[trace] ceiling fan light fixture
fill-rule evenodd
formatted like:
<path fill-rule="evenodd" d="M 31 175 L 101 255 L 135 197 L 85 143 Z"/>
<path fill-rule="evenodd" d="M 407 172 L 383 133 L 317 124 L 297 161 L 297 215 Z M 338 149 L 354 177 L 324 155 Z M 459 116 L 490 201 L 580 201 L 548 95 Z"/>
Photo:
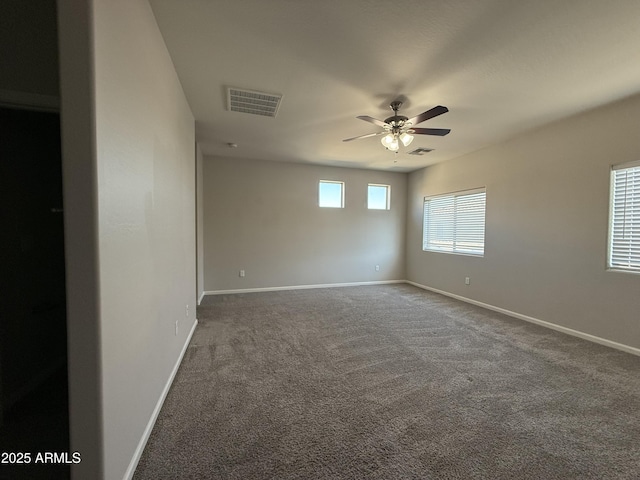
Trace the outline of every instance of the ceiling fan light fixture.
<path fill-rule="evenodd" d="M 405 147 L 409 146 L 415 137 L 406 132 L 403 132 L 399 137 L 400 140 Z"/>
<path fill-rule="evenodd" d="M 392 151 L 396 151 L 399 149 L 399 145 L 397 136 L 392 133 L 390 133 L 381 138 L 381 142 L 384 147 Z"/>
<path fill-rule="evenodd" d="M 381 138 L 381 142 L 383 146 L 388 147 L 391 143 L 393 140 L 393 135 L 392 133 L 388 133 L 388 134 L 384 136 Z"/>

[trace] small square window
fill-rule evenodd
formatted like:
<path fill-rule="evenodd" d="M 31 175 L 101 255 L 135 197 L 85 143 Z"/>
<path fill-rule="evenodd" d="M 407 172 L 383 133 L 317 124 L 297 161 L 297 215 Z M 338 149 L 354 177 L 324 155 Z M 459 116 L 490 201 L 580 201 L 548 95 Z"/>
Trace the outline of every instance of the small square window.
<path fill-rule="evenodd" d="M 368 209 L 381 210 L 390 210 L 390 185 L 372 184 L 368 184 Z"/>
<path fill-rule="evenodd" d="M 327 208 L 344 208 L 344 182 L 321 180 L 319 183 L 319 206 Z"/>

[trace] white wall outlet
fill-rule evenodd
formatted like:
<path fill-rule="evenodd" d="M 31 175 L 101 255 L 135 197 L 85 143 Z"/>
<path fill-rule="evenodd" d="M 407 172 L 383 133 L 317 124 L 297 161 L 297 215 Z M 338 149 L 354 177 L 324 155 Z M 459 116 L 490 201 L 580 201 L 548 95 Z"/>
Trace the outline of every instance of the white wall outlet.
<path fill-rule="evenodd" d="M 379 265 L 375 265 L 375 271 L 379 271 L 380 270 L 380 266 Z"/>
<path fill-rule="evenodd" d="M 188 319 L 189 315 L 189 306 L 187 303 L 186 308 L 186 316 Z"/>
<path fill-rule="evenodd" d="M 465 277 L 465 285 L 470 285 L 470 277 Z"/>
<path fill-rule="evenodd" d="M 175 334 L 177 337 L 178 333 L 178 320 L 176 320 L 175 325 Z"/>
<path fill-rule="evenodd" d="M 245 277 L 245 270 L 243 269 L 239 271 L 239 276 L 241 277 Z"/>

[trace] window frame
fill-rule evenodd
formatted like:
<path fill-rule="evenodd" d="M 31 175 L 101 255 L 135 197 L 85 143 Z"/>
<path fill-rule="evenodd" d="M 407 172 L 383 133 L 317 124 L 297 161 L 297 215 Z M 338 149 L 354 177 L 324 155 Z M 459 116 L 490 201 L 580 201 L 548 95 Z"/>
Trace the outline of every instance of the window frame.
<path fill-rule="evenodd" d="M 628 247 L 626 246 L 627 242 L 619 240 L 616 242 L 616 235 L 617 229 L 622 228 L 624 233 L 627 223 L 627 215 L 630 214 L 632 220 L 629 221 L 637 231 L 640 230 L 640 224 L 635 222 L 640 221 L 640 207 L 631 205 L 629 213 L 626 208 L 627 196 L 625 184 L 625 194 L 616 193 L 616 186 L 618 183 L 616 180 L 616 172 L 633 170 L 633 181 L 639 181 L 640 177 L 640 160 L 611 166 L 610 175 L 609 218 L 607 241 L 607 256 L 606 267 L 608 271 L 640 274 L 640 253 L 634 253 L 632 252 L 640 250 L 640 233 L 632 232 L 628 241 Z M 623 216 L 622 225 L 616 225 L 617 205 L 616 200 L 621 195 L 625 196 L 625 207 L 622 213 Z M 627 248 L 629 251 L 625 261 L 630 265 L 626 266 L 621 264 L 621 260 L 614 261 L 614 257 L 626 258 L 622 252 L 616 252 L 616 243 L 622 243 L 622 246 L 618 244 L 618 249 Z M 640 182 L 632 187 L 630 194 L 634 202 L 640 202 Z"/>
<path fill-rule="evenodd" d="M 318 204 L 319 208 L 323 208 L 344 209 L 345 207 L 345 181 L 329 180 L 324 180 L 322 179 L 318 181 Z M 340 185 L 340 206 L 322 205 L 321 190 L 321 184 L 336 184 Z"/>
<path fill-rule="evenodd" d="M 389 211 L 391 205 L 390 194 L 391 186 L 387 184 L 369 183 L 367 185 L 367 209 L 370 210 L 385 211 Z M 369 203 L 369 187 L 384 187 L 386 190 L 385 208 L 372 208 Z"/>
<path fill-rule="evenodd" d="M 481 258 L 485 256 L 486 234 L 486 187 L 478 187 L 478 188 L 449 192 L 442 194 L 426 196 L 423 199 L 423 216 L 422 249 L 425 252 L 430 252 L 472 256 Z M 468 230 L 460 230 L 460 226 L 456 224 L 456 219 L 460 213 L 460 207 L 465 207 L 463 202 L 460 206 L 459 199 L 480 194 L 483 195 L 480 206 L 482 207 L 481 220 L 481 227 L 472 225 L 477 222 L 479 224 L 480 220 L 473 217 L 464 219 Z M 428 206 L 431 207 L 431 202 L 438 199 L 452 202 L 450 215 L 453 215 L 452 224 L 443 226 L 435 224 L 436 219 L 432 222 L 428 222 L 427 213 Z M 435 228 L 450 228 L 451 247 L 439 246 L 434 246 L 431 238 L 431 231 Z M 460 236 L 464 237 L 474 233 L 479 236 L 474 230 L 480 228 L 481 234 L 481 248 L 469 248 L 459 247 L 455 244 L 465 243 L 458 240 Z"/>

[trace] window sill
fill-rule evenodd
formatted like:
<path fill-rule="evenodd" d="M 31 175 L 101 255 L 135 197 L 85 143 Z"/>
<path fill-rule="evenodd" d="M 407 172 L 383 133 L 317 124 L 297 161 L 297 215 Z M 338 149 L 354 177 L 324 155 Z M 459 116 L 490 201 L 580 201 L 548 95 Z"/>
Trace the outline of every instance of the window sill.
<path fill-rule="evenodd" d="M 422 251 L 428 253 L 438 253 L 451 255 L 464 256 L 479 258 L 484 258 L 484 254 L 469 253 L 461 252 L 454 252 L 442 250 L 423 249 Z"/>
<path fill-rule="evenodd" d="M 624 269 L 620 268 L 608 267 L 605 272 L 622 273 L 640 275 L 640 270 L 636 270 Z"/>

